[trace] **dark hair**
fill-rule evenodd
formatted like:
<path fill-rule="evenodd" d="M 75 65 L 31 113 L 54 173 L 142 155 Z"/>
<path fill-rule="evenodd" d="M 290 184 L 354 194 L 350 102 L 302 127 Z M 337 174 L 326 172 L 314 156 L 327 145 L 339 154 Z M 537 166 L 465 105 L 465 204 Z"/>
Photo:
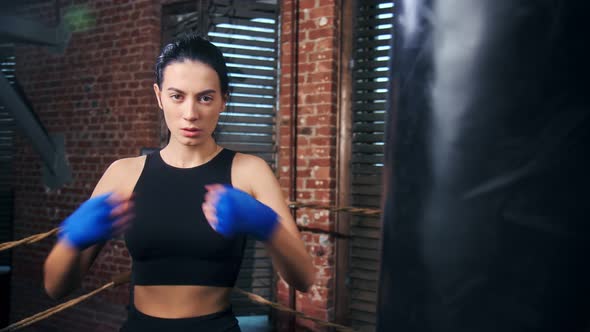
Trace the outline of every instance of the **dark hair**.
<path fill-rule="evenodd" d="M 169 64 L 176 62 L 181 62 L 187 60 L 197 61 L 208 65 L 217 72 L 219 78 L 222 95 L 227 96 L 229 89 L 229 83 L 227 66 L 222 52 L 217 47 L 207 40 L 194 34 L 186 34 L 164 46 L 160 55 L 158 56 L 155 67 L 156 82 L 160 89 L 164 78 L 163 76 L 164 70 Z"/>

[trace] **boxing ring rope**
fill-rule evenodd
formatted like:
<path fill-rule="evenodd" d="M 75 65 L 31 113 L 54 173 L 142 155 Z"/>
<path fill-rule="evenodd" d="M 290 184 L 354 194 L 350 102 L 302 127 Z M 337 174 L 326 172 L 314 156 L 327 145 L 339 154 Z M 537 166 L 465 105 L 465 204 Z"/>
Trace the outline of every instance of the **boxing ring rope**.
<path fill-rule="evenodd" d="M 327 205 L 308 203 L 288 202 L 288 206 L 291 208 L 304 208 L 317 209 L 328 210 L 331 212 L 343 212 L 356 215 L 373 216 L 377 217 L 380 216 L 382 211 L 379 209 L 370 208 L 348 207 L 339 207 Z"/>
<path fill-rule="evenodd" d="M 339 207 L 327 205 L 308 203 L 288 202 L 288 206 L 291 208 L 304 208 L 328 210 L 332 212 L 343 212 L 357 215 L 374 216 L 378 216 L 382 213 L 380 209 L 363 208 L 353 207 Z M 60 228 L 55 228 L 47 232 L 36 234 L 19 240 L 2 243 L 0 245 L 0 252 L 24 244 L 31 244 L 40 241 L 57 233 Z M 305 231 L 325 233 L 342 237 L 350 237 L 336 232 L 327 231 L 310 227 L 298 226 L 301 230 Z"/>
<path fill-rule="evenodd" d="M 84 301 L 105 290 L 125 284 L 130 281 L 130 271 L 114 277 L 112 281 L 86 294 L 63 303 L 31 316 L 10 325 L 4 328 L 0 329 L 0 332 L 16 331 L 42 320 Z M 243 290 L 238 288 L 234 288 L 235 291 L 248 297 L 252 302 L 263 305 L 269 306 L 277 310 L 292 314 L 299 318 L 310 320 L 324 327 L 332 327 L 339 331 L 350 332 L 356 331 L 349 327 L 329 322 L 309 316 L 301 312 L 293 310 L 278 303 L 269 301 L 260 296 Z"/>
<path fill-rule="evenodd" d="M 299 311 L 294 310 L 287 307 L 278 303 L 272 302 L 258 295 L 242 290 L 238 288 L 233 288 L 236 292 L 247 296 L 251 301 L 263 305 L 267 305 L 277 310 L 284 312 L 290 313 L 297 317 L 308 320 L 310 320 L 324 327 L 331 327 L 336 329 L 339 331 L 351 332 L 356 330 L 345 326 L 334 323 L 329 322 L 309 316 Z"/>
<path fill-rule="evenodd" d="M 89 298 L 103 291 L 129 282 L 130 278 L 130 271 L 114 278 L 112 281 L 88 293 L 63 303 L 28 317 L 1 329 L 0 332 L 16 331 L 42 320 L 84 301 Z"/>
<path fill-rule="evenodd" d="M 57 233 L 59 229 L 60 228 L 55 228 L 47 232 L 34 235 L 24 238 L 20 240 L 13 241 L 2 243 L 0 245 L 0 252 L 20 245 L 27 244 L 31 244 L 42 240 Z"/>
<path fill-rule="evenodd" d="M 355 215 L 360 215 L 377 217 L 381 215 L 381 209 L 352 207 L 348 206 L 344 207 L 340 207 L 328 205 L 309 203 L 302 203 L 291 201 L 286 204 L 288 204 L 289 208 L 296 209 L 314 209 L 329 210 L 330 212 L 334 212 L 341 213 L 339 212 L 347 213 Z M 346 239 L 350 238 L 350 235 L 331 230 L 328 230 L 300 225 L 298 224 L 297 226 L 300 231 L 304 231 L 314 233 L 327 234 L 333 236 L 337 238 L 342 238 Z"/>
<path fill-rule="evenodd" d="M 113 278 L 110 282 L 86 294 L 63 303 L 28 317 L 1 329 L 0 332 L 16 331 L 49 317 L 66 309 L 86 300 L 103 291 L 130 282 L 130 272 L 126 272 Z M 323 327 L 330 327 L 340 331 L 351 332 L 356 330 L 349 327 L 315 318 L 307 315 L 302 312 L 291 309 L 279 303 L 272 302 L 256 294 L 248 292 L 238 288 L 234 288 L 234 291 L 246 296 L 252 302 L 262 305 L 266 305 L 280 311 L 292 314 L 297 317 L 303 319 L 310 320 Z M 329 210 L 333 212 L 346 212 L 359 215 L 376 216 L 380 215 L 381 211 L 377 209 L 369 209 L 353 207 L 339 207 L 323 205 L 289 202 L 288 205 L 292 208 L 309 208 Z M 54 235 L 58 232 L 59 228 L 55 228 L 47 232 L 34 235 L 24 238 L 20 240 L 7 242 L 0 244 L 0 252 L 20 245 L 36 243 L 50 236 Z M 325 231 L 318 229 L 302 227 L 305 230 L 328 233 L 338 236 L 336 232 Z"/>

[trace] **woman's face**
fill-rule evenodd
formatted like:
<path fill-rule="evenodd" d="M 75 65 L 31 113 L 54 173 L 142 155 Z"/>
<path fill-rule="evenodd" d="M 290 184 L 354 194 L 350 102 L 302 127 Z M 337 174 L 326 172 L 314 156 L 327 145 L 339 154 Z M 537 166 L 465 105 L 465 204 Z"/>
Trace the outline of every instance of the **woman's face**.
<path fill-rule="evenodd" d="M 159 105 L 163 111 L 166 124 L 171 133 L 171 140 L 175 140 L 184 145 L 198 145 L 210 139 L 219 119 L 220 114 L 225 108 L 226 99 L 221 91 L 219 78 L 217 72 L 210 66 L 198 61 L 185 60 L 181 62 L 174 62 L 167 65 L 163 72 L 163 77 L 160 89 L 156 83 L 154 88 Z"/>

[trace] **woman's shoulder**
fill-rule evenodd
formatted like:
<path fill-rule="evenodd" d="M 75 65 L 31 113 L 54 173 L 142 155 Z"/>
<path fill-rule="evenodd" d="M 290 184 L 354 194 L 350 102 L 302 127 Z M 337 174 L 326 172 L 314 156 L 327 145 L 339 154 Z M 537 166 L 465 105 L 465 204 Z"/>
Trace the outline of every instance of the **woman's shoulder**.
<path fill-rule="evenodd" d="M 115 191 L 126 195 L 131 193 L 141 174 L 146 158 L 146 156 L 137 156 L 139 157 L 134 157 L 118 159 L 111 163 L 100 179 L 95 189 L 95 193 L 100 193 L 110 191 Z"/>
<path fill-rule="evenodd" d="M 242 153 L 236 153 L 234 159 L 232 166 L 232 180 L 234 187 L 241 189 L 253 195 L 256 193 L 256 188 L 268 186 L 272 181 L 276 181 L 273 171 L 264 159 L 254 155 Z"/>
<path fill-rule="evenodd" d="M 111 163 L 106 172 L 127 174 L 127 175 L 141 172 L 145 163 L 146 155 L 142 155 L 142 156 L 122 158 L 118 159 Z"/>
<path fill-rule="evenodd" d="M 260 167 L 269 167 L 265 160 L 255 155 L 237 152 L 236 151 L 233 161 L 233 167 L 240 170 L 247 171 L 253 170 L 260 169 Z"/>

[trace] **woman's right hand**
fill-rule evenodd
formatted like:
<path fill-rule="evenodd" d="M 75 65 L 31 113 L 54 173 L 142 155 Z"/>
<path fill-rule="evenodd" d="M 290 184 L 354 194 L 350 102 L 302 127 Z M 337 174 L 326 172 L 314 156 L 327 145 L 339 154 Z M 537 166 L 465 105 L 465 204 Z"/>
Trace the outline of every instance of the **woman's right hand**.
<path fill-rule="evenodd" d="M 85 202 L 67 218 L 62 222 L 58 235 L 59 239 L 68 245 L 81 251 L 94 244 L 108 240 L 113 237 L 126 231 L 133 217 L 133 203 L 129 198 L 125 199 L 113 193 L 109 193 L 91 198 Z"/>

